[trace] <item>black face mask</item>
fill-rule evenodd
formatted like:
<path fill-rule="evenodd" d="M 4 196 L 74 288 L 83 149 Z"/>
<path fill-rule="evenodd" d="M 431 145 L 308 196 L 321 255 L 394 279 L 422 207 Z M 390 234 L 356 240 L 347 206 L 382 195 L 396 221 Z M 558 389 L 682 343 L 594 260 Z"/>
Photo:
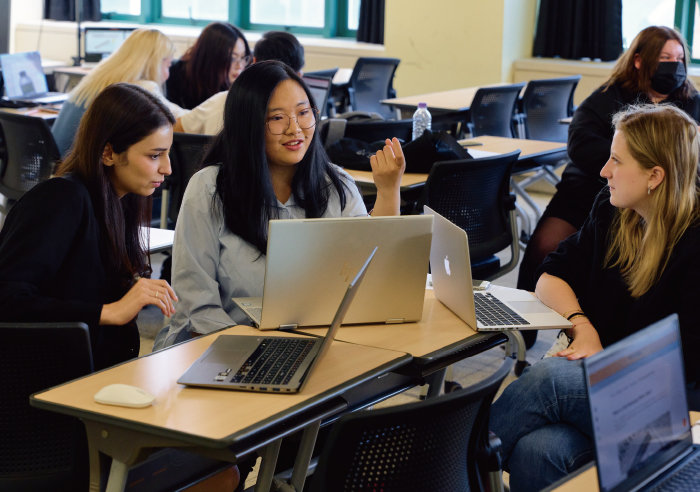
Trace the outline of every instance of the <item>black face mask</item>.
<path fill-rule="evenodd" d="M 651 78 L 651 86 L 653 90 L 661 94 L 665 95 L 669 94 L 681 86 L 686 79 L 686 72 L 684 64 L 681 62 L 659 62 L 657 69 Z"/>

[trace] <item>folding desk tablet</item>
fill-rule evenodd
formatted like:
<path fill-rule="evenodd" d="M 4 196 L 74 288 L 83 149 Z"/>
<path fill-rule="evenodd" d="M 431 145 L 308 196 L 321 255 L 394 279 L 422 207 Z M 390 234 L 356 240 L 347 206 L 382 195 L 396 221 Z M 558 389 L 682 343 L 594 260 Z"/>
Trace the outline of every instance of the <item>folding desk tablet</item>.
<path fill-rule="evenodd" d="M 351 388 L 371 381 L 408 363 L 411 357 L 404 353 L 334 341 L 329 352 L 322 360 L 302 392 L 294 394 L 269 394 L 186 387 L 176 383 L 177 378 L 197 359 L 220 334 L 258 335 L 259 331 L 251 327 L 238 326 L 200 337 L 64 384 L 34 395 L 29 400 L 33 406 L 81 418 L 86 426 L 90 450 L 91 490 L 99 490 L 100 476 L 99 451 L 113 458 L 107 490 L 122 490 L 129 466 L 142 459 L 140 454 L 154 448 L 181 447 L 219 459 L 232 462 L 258 449 L 266 448 L 256 490 L 269 490 L 270 483 L 280 439 L 298 430 L 317 425 L 321 420 L 344 410 L 348 405 L 339 397 Z M 101 388 L 112 383 L 123 383 L 141 387 L 156 397 L 153 406 L 138 409 L 98 404 L 92 397 Z M 295 336 L 288 333 L 268 332 L 266 336 Z"/>

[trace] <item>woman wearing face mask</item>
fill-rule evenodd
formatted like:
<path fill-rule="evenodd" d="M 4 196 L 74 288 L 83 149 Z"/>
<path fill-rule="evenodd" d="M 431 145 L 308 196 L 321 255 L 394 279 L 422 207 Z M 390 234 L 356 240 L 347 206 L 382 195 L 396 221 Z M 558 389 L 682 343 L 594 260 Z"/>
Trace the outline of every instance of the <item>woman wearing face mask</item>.
<path fill-rule="evenodd" d="M 694 119 L 700 122 L 700 95 L 686 76 L 688 53 L 684 39 L 673 29 L 661 26 L 650 26 L 639 33 L 632 42 L 628 50 L 618 59 L 611 76 L 604 85 L 591 94 L 576 110 L 569 130 L 568 153 L 572 163 L 568 165 L 553 197 L 530 240 L 519 272 L 518 287 L 532 291 L 535 287 L 535 272 L 547 254 L 555 250 L 560 241 L 577 231 L 582 225 L 590 210 L 596 196 L 606 183 L 598 175 L 608 158 L 614 131 L 612 124 L 612 116 L 628 104 L 653 103 L 670 103 L 678 107 Z"/>

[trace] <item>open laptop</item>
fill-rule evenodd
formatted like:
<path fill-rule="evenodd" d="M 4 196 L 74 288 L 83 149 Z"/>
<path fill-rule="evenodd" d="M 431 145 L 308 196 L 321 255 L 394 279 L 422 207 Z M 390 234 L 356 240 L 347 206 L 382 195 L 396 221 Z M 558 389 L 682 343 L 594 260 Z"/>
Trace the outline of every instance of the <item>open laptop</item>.
<path fill-rule="evenodd" d="M 133 32 L 134 28 L 116 27 L 85 27 L 84 42 L 85 62 L 98 62 L 110 55 L 117 50 L 127 37 Z"/>
<path fill-rule="evenodd" d="M 302 78 L 308 87 L 315 101 L 320 112 L 321 116 L 328 116 L 328 100 L 332 85 L 332 77 L 312 76 L 304 75 Z"/>
<path fill-rule="evenodd" d="M 693 445 L 689 420 L 678 317 L 675 313 L 583 360 L 591 412 L 599 485 L 601 492 L 640 490 L 697 490 L 700 486 L 700 446 Z"/>
<path fill-rule="evenodd" d="M 465 231 L 427 206 L 424 206 L 424 213 L 434 217 L 433 226 L 433 236 L 430 257 L 430 263 L 433 287 L 436 298 L 451 310 L 472 328 L 478 331 L 487 331 L 570 328 L 572 324 L 558 313 L 542 303 L 531 292 L 492 285 L 487 291 L 473 292 L 468 239 Z"/>
<path fill-rule="evenodd" d="M 372 323 L 397 323 L 417 321 L 422 317 L 431 238 L 432 216 L 363 217 L 273 220 L 269 221 L 266 267 L 262 297 L 232 298 L 259 329 L 292 329 L 302 326 L 327 326 L 333 317 L 335 308 L 342 297 L 348 280 L 364 261 L 368 244 L 376 245 L 380 248 L 368 272 L 365 284 L 345 318 L 345 324 Z"/>
<path fill-rule="evenodd" d="M 63 102 L 68 98 L 68 93 L 49 92 L 46 76 L 43 72 L 40 55 L 37 51 L 20 53 L 0 55 L 0 64 L 2 68 L 6 98 L 15 102 L 26 102 L 36 104 L 47 104 Z"/>
<path fill-rule="evenodd" d="M 364 263 L 346 289 L 326 336 L 321 338 L 295 337 L 261 337 L 242 335 L 220 335 L 209 348 L 179 379 L 178 383 L 189 385 L 253 391 L 296 393 L 300 391 L 313 369 L 328 350 L 355 296 L 371 262 L 379 248 L 374 247 Z"/>

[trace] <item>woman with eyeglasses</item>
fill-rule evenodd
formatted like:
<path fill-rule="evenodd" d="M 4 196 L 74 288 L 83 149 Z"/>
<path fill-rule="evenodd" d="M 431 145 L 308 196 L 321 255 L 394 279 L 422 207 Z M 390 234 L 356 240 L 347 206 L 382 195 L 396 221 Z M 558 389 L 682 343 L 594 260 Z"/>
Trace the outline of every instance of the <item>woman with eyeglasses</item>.
<path fill-rule="evenodd" d="M 268 221 L 274 219 L 362 216 L 368 214 L 362 198 L 352 178 L 340 168 L 330 163 L 317 134 L 318 111 L 308 89 L 293 69 L 278 61 L 266 61 L 251 65 L 235 80 L 226 99 L 224 125 L 204 162 L 215 162 L 194 175 L 188 185 L 178 217 L 173 252 L 173 286 L 180 299 L 177 312 L 156 339 L 154 350 L 232 325 L 250 323 L 247 317 L 232 301 L 232 297 L 261 296 L 263 287 Z M 371 215 L 398 215 L 400 203 L 399 187 L 405 164 L 402 149 L 397 139 L 387 140 L 384 148 L 371 157 L 374 181 L 377 187 L 377 198 Z"/>
<path fill-rule="evenodd" d="M 169 78 L 166 85 L 167 98 L 171 101 L 186 109 L 192 109 L 220 91 L 227 91 L 233 82 L 248 65 L 252 59 L 250 47 L 242 32 L 230 23 L 222 22 L 214 22 L 204 28 L 194 45 L 188 49 L 180 59 L 172 65 Z"/>

